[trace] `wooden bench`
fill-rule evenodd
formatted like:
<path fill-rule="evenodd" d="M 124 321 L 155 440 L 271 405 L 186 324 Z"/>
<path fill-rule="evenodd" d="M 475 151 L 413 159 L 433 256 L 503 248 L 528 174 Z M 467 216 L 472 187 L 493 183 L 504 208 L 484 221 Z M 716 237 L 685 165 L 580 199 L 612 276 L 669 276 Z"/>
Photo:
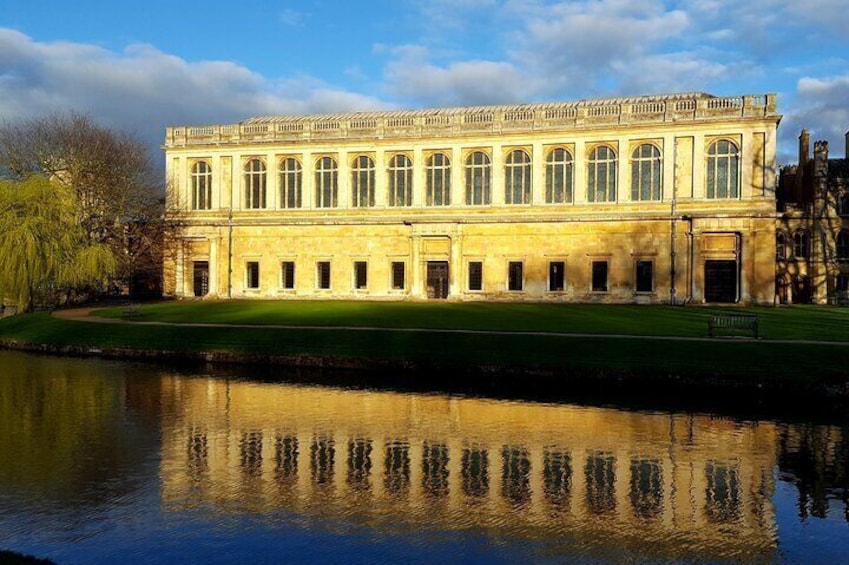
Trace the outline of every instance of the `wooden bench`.
<path fill-rule="evenodd" d="M 730 313 L 728 314 L 717 314 L 711 315 L 708 321 L 708 333 L 709 337 L 715 337 L 715 330 L 742 331 L 751 331 L 754 338 L 759 338 L 758 321 L 757 314 Z"/>

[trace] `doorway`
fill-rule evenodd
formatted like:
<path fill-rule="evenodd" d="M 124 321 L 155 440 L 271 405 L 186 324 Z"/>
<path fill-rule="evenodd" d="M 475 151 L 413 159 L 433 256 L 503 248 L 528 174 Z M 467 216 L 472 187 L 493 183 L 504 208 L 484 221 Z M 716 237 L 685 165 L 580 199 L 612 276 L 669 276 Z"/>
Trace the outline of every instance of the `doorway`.
<path fill-rule="evenodd" d="M 738 273 L 737 261 L 733 260 L 706 260 L 705 265 L 705 301 L 711 303 L 737 303 L 737 289 Z"/>
<path fill-rule="evenodd" d="M 195 261 L 193 264 L 193 292 L 195 297 L 202 297 L 208 294 L 209 290 L 209 265 L 208 261 Z"/>
<path fill-rule="evenodd" d="M 427 297 L 431 299 L 447 299 L 449 292 L 449 263 L 446 261 L 427 261 Z"/>

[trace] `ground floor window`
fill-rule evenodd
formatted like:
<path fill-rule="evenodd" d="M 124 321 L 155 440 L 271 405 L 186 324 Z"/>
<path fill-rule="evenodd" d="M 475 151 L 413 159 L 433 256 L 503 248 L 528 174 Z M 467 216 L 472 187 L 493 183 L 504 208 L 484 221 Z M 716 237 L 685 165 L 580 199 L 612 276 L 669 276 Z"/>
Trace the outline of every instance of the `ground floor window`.
<path fill-rule="evenodd" d="M 363 261 L 355 261 L 354 264 L 354 285 L 355 289 L 362 290 L 367 288 L 367 262 Z"/>
<path fill-rule="evenodd" d="M 608 261 L 593 261 L 591 269 L 592 271 L 592 275 L 591 288 L 593 292 L 608 292 Z"/>
<path fill-rule="evenodd" d="M 468 262 L 468 290 L 473 291 L 481 291 L 482 289 L 483 274 L 482 267 L 482 262 L 476 261 Z"/>
<path fill-rule="evenodd" d="M 553 261 L 549 263 L 549 291 L 563 291 L 565 287 L 565 263 L 562 261 Z"/>
<path fill-rule="evenodd" d="M 320 289 L 330 289 L 331 281 L 331 265 L 329 261 L 319 261 L 317 264 L 317 287 Z"/>
<path fill-rule="evenodd" d="M 246 262 L 246 288 L 251 289 L 260 289 L 260 275 L 259 262 L 254 261 Z"/>
<path fill-rule="evenodd" d="M 401 290 L 405 289 L 405 262 L 392 262 L 391 269 L 392 277 L 391 286 L 393 290 Z"/>
<path fill-rule="evenodd" d="M 508 265 L 508 290 L 513 291 L 523 291 L 523 263 L 519 261 L 511 261 Z"/>
<path fill-rule="evenodd" d="M 837 275 L 836 282 L 836 291 L 845 293 L 849 291 L 849 274 L 843 273 Z"/>
<path fill-rule="evenodd" d="M 291 261 L 285 261 L 281 263 L 281 286 L 285 289 L 294 289 L 295 285 L 295 263 Z"/>
<path fill-rule="evenodd" d="M 635 264 L 635 288 L 636 292 L 653 292 L 654 288 L 653 271 L 653 261 L 643 260 L 637 260 Z"/>

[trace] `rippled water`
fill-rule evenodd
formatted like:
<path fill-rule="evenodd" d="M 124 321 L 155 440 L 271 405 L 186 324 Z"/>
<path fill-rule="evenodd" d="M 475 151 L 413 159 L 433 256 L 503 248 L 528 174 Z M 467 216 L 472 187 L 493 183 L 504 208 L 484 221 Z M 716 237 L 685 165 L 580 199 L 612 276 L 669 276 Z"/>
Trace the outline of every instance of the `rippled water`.
<path fill-rule="evenodd" d="M 51 358 L 0 351 L 0 548 L 52 559 L 59 564 L 88 563 L 472 562 L 703 563 L 849 563 L 849 426 L 738 420 L 701 414 L 632 412 L 620 409 L 355 390 L 176 372 L 140 364 Z"/>

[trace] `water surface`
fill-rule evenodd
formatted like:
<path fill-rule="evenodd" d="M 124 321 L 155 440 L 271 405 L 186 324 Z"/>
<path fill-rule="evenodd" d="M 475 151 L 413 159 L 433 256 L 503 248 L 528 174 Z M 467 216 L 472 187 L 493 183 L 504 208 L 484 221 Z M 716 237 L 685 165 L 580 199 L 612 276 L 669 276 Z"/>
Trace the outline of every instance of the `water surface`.
<path fill-rule="evenodd" d="M 60 564 L 91 563 L 467 562 L 704 563 L 849 563 L 849 438 L 849 426 L 804 422 L 758 421 L 704 414 L 635 411 L 613 408 L 348 389 L 287 383 L 284 370 L 275 382 L 241 376 L 178 372 L 151 365 L 44 357 L 0 351 L 0 548 L 49 558 Z"/>

